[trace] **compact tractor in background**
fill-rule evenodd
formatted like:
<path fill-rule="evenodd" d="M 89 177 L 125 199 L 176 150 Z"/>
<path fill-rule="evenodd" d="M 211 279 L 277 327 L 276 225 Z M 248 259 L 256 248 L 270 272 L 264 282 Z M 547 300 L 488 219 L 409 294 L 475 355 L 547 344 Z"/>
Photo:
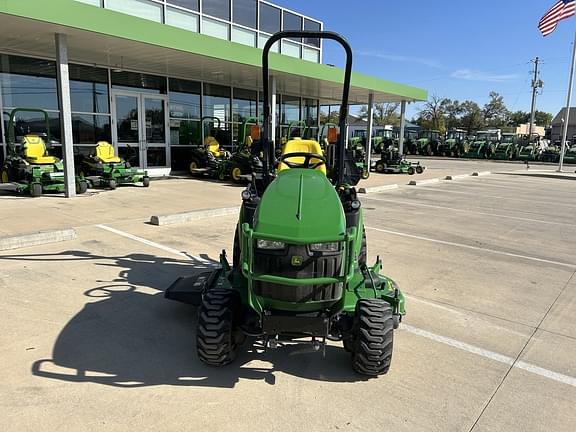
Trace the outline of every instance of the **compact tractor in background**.
<path fill-rule="evenodd" d="M 46 144 L 51 144 L 50 126 L 48 113 L 44 110 L 23 108 L 17 108 L 10 111 L 7 134 L 7 156 L 0 172 L 0 179 L 2 184 L 11 184 L 16 192 L 29 194 L 34 198 L 50 192 L 60 193 L 65 191 L 64 164 L 60 159 L 50 154 Z M 44 130 L 30 131 L 27 126 L 20 124 L 17 120 L 17 115 L 22 113 L 33 114 L 40 114 L 44 122 Z M 76 176 L 76 193 L 82 194 L 87 191 L 88 183 L 81 177 Z M 20 141 L 17 145 L 17 137 Z"/>
<path fill-rule="evenodd" d="M 540 160 L 543 147 L 539 134 L 532 134 L 532 136 L 527 135 L 523 135 L 519 137 L 517 141 L 518 149 L 517 159 L 523 161 L 535 161 Z"/>
<path fill-rule="evenodd" d="M 441 133 L 436 130 L 426 130 L 419 132 L 417 141 L 416 142 L 416 150 L 417 154 L 422 155 L 430 156 L 434 155 L 438 155 L 438 149 L 442 141 Z"/>
<path fill-rule="evenodd" d="M 459 157 L 464 154 L 468 151 L 468 146 L 467 135 L 466 131 L 459 129 L 452 129 L 448 131 L 446 139 L 438 144 L 437 151 L 437 155 L 444 156 Z"/>
<path fill-rule="evenodd" d="M 500 141 L 495 147 L 493 153 L 489 156 L 493 159 L 498 160 L 512 160 L 517 158 L 519 149 L 517 142 L 517 135 L 514 133 L 503 133 Z"/>
<path fill-rule="evenodd" d="M 242 204 L 236 231 L 231 263 L 225 251 L 220 254 L 220 267 L 194 276 L 179 278 L 166 292 L 166 297 L 199 306 L 196 346 L 199 359 L 208 365 L 220 367 L 233 362 L 247 337 L 258 340 L 269 350 L 287 344 L 306 344 L 323 353 L 328 340 L 339 341 L 350 354 L 353 369 L 361 374 L 374 376 L 387 373 L 391 364 L 394 332 L 405 312 L 403 294 L 390 278 L 381 274 L 382 262 L 378 257 L 373 265 L 368 265 L 367 242 L 362 205 L 354 187 L 350 185 L 351 168 L 347 162 L 344 132 L 336 136 L 330 132 L 334 158 L 324 156 L 317 140 L 289 139 L 278 161 L 275 156 L 275 145 L 272 139 L 268 56 L 273 44 L 284 38 L 318 38 L 335 40 L 345 48 L 347 56 L 338 130 L 346 132 L 353 50 L 341 36 L 331 32 L 285 31 L 269 37 L 263 51 L 264 122 L 263 126 L 264 174 L 262 181 L 253 181 L 242 193 Z"/>
<path fill-rule="evenodd" d="M 540 161 L 545 162 L 558 163 L 560 159 L 561 140 L 557 140 L 552 144 L 548 145 L 547 147 L 543 149 L 540 155 Z M 570 147 L 570 142 L 567 142 L 566 145 Z"/>
<path fill-rule="evenodd" d="M 87 156 L 79 155 L 75 158 L 75 167 L 78 175 L 89 183 L 91 187 L 99 186 L 114 189 L 119 185 L 134 184 L 141 182 L 144 187 L 150 187 L 150 178 L 147 172 L 136 167 L 132 167 L 129 162 L 117 156 L 112 145 L 105 141 L 99 141 L 93 150 L 95 151 Z"/>
<path fill-rule="evenodd" d="M 470 144 L 468 152 L 461 156 L 465 158 L 482 159 L 489 158 L 494 152 L 496 147 L 500 140 L 500 131 L 478 131 L 475 138 Z"/>
<path fill-rule="evenodd" d="M 372 138 L 372 153 L 380 154 L 385 151 L 392 146 L 397 145 L 398 139 L 394 136 L 394 132 L 392 126 L 385 126 L 384 128 L 376 130 Z"/>

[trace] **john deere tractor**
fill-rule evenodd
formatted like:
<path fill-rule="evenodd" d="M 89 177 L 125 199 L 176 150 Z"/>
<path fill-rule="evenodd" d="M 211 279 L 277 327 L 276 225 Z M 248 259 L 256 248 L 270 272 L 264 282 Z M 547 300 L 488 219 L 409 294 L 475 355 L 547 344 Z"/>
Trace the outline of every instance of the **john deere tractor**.
<path fill-rule="evenodd" d="M 509 160 L 516 159 L 518 155 L 517 135 L 514 133 L 503 133 L 500 141 L 495 147 L 493 152 L 490 157 L 497 160 Z"/>
<path fill-rule="evenodd" d="M 576 164 L 576 145 L 573 145 L 568 147 L 565 151 L 564 158 L 564 163 L 571 164 Z"/>
<path fill-rule="evenodd" d="M 560 158 L 561 141 L 557 140 L 552 144 L 545 148 L 543 150 L 540 156 L 540 160 L 543 162 L 548 162 L 555 163 L 559 162 Z M 569 146 L 570 144 L 569 142 L 565 143 Z"/>
<path fill-rule="evenodd" d="M 2 184 L 11 184 L 17 193 L 27 193 L 34 197 L 40 196 L 44 193 L 51 192 L 65 192 L 64 163 L 56 157 L 49 154 L 46 142 L 51 143 L 49 117 L 46 111 L 35 109 L 17 108 L 10 111 L 7 135 L 7 155 L 0 173 L 0 179 Z M 38 114 L 42 116 L 45 126 L 44 131 L 32 131 L 25 125 L 19 124 L 16 116 L 21 113 Z M 76 177 L 76 193 L 81 194 L 85 193 L 88 187 L 87 182 L 81 177 Z M 20 140 L 19 144 L 16 143 L 17 136 Z"/>
<path fill-rule="evenodd" d="M 540 138 L 538 134 L 533 134 L 531 138 L 529 135 L 523 135 L 519 137 L 517 142 L 518 146 L 518 150 L 517 159 L 524 161 L 533 161 L 540 160 L 541 154 L 543 150 L 541 143 Z"/>
<path fill-rule="evenodd" d="M 340 341 L 350 354 L 353 369 L 361 374 L 374 376 L 387 373 L 391 364 L 394 331 L 405 312 L 403 296 L 395 282 L 380 273 L 382 264 L 378 257 L 372 266 L 367 263 L 367 245 L 362 206 L 353 187 L 349 185 L 344 134 L 340 134 L 336 143 L 335 161 L 325 158 L 317 140 L 293 139 L 287 141 L 280 159 L 275 161 L 275 148 L 272 140 L 268 57 L 272 45 L 281 39 L 297 37 L 332 39 L 338 42 L 345 48 L 347 55 L 339 128 L 346 131 L 352 62 L 352 49 L 340 35 L 330 32 L 286 31 L 273 35 L 265 45 L 262 58 L 264 105 L 263 144 L 265 150 L 263 182 L 254 182 L 242 192 L 242 205 L 235 235 L 232 263 L 222 251 L 219 267 L 198 275 L 178 279 L 165 293 L 168 298 L 199 306 L 196 345 L 198 358 L 207 365 L 220 367 L 233 362 L 246 338 L 255 339 L 270 350 L 286 344 L 306 344 L 321 352 L 329 341 Z M 278 161 L 278 171 L 273 168 Z"/>
<path fill-rule="evenodd" d="M 385 151 L 392 146 L 397 145 L 398 141 L 394 136 L 394 132 L 389 125 L 383 129 L 378 129 L 374 134 L 372 138 L 372 149 L 373 153 L 380 154 Z"/>
<path fill-rule="evenodd" d="M 144 187 L 150 187 L 150 179 L 147 172 L 136 167 L 132 167 L 130 163 L 117 156 L 112 145 L 105 141 L 99 141 L 96 146 L 92 155 L 76 157 L 76 169 L 78 174 L 90 182 L 92 186 L 98 186 L 107 187 L 114 190 L 118 185 L 133 184 L 141 182 Z"/>
<path fill-rule="evenodd" d="M 476 134 L 476 138 L 471 142 L 468 152 L 462 156 L 466 158 L 481 159 L 489 158 L 494 153 L 496 146 L 499 142 L 499 136 L 497 132 L 493 131 L 481 131 Z"/>
<path fill-rule="evenodd" d="M 440 142 L 437 148 L 437 154 L 442 156 L 446 156 L 459 157 L 468 151 L 468 147 L 467 136 L 466 131 L 458 129 L 452 129 L 448 131 L 446 141 Z"/>
<path fill-rule="evenodd" d="M 419 132 L 416 144 L 417 150 L 417 154 L 430 156 L 434 155 L 438 155 L 438 149 L 441 142 L 442 141 L 440 132 L 435 130 L 427 130 Z"/>
<path fill-rule="evenodd" d="M 229 170 L 229 166 L 228 162 L 231 156 L 229 152 L 222 149 L 218 140 L 219 136 L 222 132 L 221 120 L 216 117 L 210 117 L 206 116 L 201 119 L 202 126 L 204 130 L 204 140 L 202 145 L 196 146 L 192 149 L 192 155 L 189 167 L 191 175 L 205 175 L 222 180 L 226 178 Z"/>

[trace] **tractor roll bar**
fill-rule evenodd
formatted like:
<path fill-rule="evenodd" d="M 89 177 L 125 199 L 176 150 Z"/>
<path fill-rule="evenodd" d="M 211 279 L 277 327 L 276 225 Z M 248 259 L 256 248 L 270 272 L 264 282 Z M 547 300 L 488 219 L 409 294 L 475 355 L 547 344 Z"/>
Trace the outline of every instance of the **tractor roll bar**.
<path fill-rule="evenodd" d="M 318 31 L 282 31 L 271 36 L 266 43 L 263 50 L 262 59 L 263 78 L 264 108 L 263 136 L 267 149 L 264 161 L 264 172 L 266 177 L 266 181 L 269 182 L 271 165 L 270 167 L 270 162 L 274 160 L 275 155 L 272 143 L 271 118 L 270 97 L 269 74 L 269 54 L 273 44 L 282 39 L 291 38 L 329 39 L 337 42 L 343 47 L 346 52 L 346 64 L 344 78 L 342 99 L 339 116 L 339 124 L 340 132 L 337 144 L 338 145 L 337 162 L 337 186 L 341 186 L 344 182 L 345 158 L 345 143 L 346 125 L 348 114 L 348 107 L 352 67 L 352 60 L 353 56 L 351 47 L 344 37 L 334 32 Z"/>

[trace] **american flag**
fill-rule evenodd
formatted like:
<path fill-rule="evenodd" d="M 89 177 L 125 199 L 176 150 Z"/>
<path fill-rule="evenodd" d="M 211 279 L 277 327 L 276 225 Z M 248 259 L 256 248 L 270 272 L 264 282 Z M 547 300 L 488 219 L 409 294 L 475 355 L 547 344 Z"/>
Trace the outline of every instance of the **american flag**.
<path fill-rule="evenodd" d="M 576 0 L 559 0 L 541 19 L 538 27 L 544 37 L 552 33 L 556 28 L 560 21 L 576 14 Z"/>

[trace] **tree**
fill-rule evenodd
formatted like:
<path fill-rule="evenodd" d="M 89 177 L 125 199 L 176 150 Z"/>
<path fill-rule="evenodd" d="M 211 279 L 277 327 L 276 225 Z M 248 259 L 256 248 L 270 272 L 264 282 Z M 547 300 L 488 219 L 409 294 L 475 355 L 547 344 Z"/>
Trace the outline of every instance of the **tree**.
<path fill-rule="evenodd" d="M 447 99 L 443 99 L 441 102 L 441 108 L 445 115 L 445 123 L 446 129 L 450 129 L 457 128 L 461 126 L 461 118 L 463 111 L 462 107 L 459 101 L 455 100 Z"/>
<path fill-rule="evenodd" d="M 374 124 L 382 126 L 387 125 L 400 126 L 400 116 L 398 111 L 400 104 L 398 103 L 375 103 L 373 108 L 374 114 Z M 368 107 L 365 105 L 360 108 L 359 118 L 367 121 L 368 115 Z"/>
<path fill-rule="evenodd" d="M 460 105 L 462 110 L 461 122 L 460 124 L 462 128 L 466 130 L 469 135 L 474 131 L 476 131 L 484 127 L 484 115 L 483 111 L 476 102 L 470 101 L 465 101 Z"/>
<path fill-rule="evenodd" d="M 324 112 L 326 111 L 322 110 L 321 109 L 319 117 L 320 119 L 320 124 L 332 123 L 337 124 L 338 124 L 339 120 L 339 110 L 329 109 L 329 112 Z"/>
<path fill-rule="evenodd" d="M 419 123 L 423 126 L 427 124 L 429 125 L 429 128 L 442 131 L 445 131 L 446 125 L 445 127 L 444 110 L 443 103 L 444 99 L 442 99 L 436 95 L 433 95 L 430 101 L 426 102 L 423 108 L 419 113 L 420 121 Z"/>
<path fill-rule="evenodd" d="M 483 109 L 484 121 L 487 126 L 494 127 L 500 127 L 506 124 L 509 117 L 509 112 L 504 102 L 503 97 L 499 93 L 492 91 L 489 96 L 490 96 L 490 101 L 486 104 L 485 104 Z"/>
<path fill-rule="evenodd" d="M 536 111 L 535 114 L 535 124 L 541 126 L 550 126 L 552 122 L 554 116 L 550 113 L 548 113 L 541 111 Z"/>
<path fill-rule="evenodd" d="M 508 125 L 518 127 L 519 125 L 529 123 L 530 119 L 530 113 L 522 111 L 517 111 L 510 114 Z"/>

